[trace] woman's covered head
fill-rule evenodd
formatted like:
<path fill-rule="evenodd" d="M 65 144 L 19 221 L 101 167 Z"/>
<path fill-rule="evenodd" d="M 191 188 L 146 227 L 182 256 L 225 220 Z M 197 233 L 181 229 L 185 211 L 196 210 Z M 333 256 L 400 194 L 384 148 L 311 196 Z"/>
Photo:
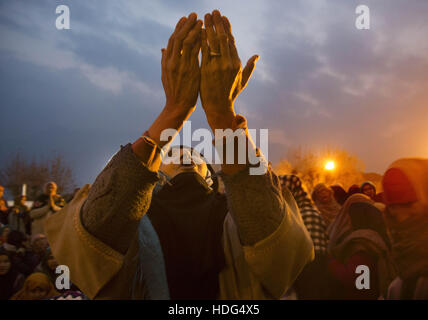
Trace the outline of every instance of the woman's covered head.
<path fill-rule="evenodd" d="M 389 216 L 394 218 L 397 222 L 401 222 L 413 217 L 419 217 L 424 215 L 428 217 L 428 159 L 400 159 L 391 164 L 383 177 L 382 183 L 384 191 L 384 198 L 387 208 L 386 212 Z"/>
<path fill-rule="evenodd" d="M 322 183 L 321 183 L 317 185 L 316 185 L 312 193 L 312 199 L 316 202 L 324 203 L 328 203 L 332 201 L 333 199 L 333 190 Z"/>
<path fill-rule="evenodd" d="M 363 182 L 360 187 L 361 193 L 362 193 L 366 195 L 372 199 L 374 199 L 376 195 L 376 189 L 375 184 L 369 181 L 365 181 L 367 182 Z"/>
<path fill-rule="evenodd" d="M 42 273 L 33 273 L 25 280 L 23 288 L 15 295 L 13 299 L 24 300 L 40 300 L 50 298 L 60 294 L 55 290 L 53 285 L 48 276 Z"/>

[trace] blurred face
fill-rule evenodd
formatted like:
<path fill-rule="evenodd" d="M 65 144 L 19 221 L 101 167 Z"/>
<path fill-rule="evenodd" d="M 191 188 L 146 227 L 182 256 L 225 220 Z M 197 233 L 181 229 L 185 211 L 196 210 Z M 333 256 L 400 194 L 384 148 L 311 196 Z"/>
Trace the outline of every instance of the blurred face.
<path fill-rule="evenodd" d="M 426 214 L 428 211 L 428 205 L 424 205 L 419 202 L 409 202 L 411 203 L 397 204 L 392 204 L 388 205 L 386 209 L 388 214 L 394 218 L 397 222 L 402 222 L 412 217 L 418 216 L 419 215 Z"/>
<path fill-rule="evenodd" d="M 32 287 L 29 291 L 30 297 L 32 300 L 40 300 L 45 298 L 48 294 L 48 290 L 44 288 L 37 286 L 33 288 Z"/>
<path fill-rule="evenodd" d="M 46 238 L 41 238 L 36 240 L 35 240 L 32 245 L 33 251 L 38 254 L 44 253 L 48 247 L 48 242 Z"/>
<path fill-rule="evenodd" d="M 6 255 L 0 255 L 0 276 L 8 273 L 11 267 L 11 263 L 9 257 Z"/>
<path fill-rule="evenodd" d="M 332 193 L 329 189 L 325 188 L 324 188 L 317 192 L 317 199 L 322 203 L 327 203 L 331 201 L 332 199 Z"/>
<path fill-rule="evenodd" d="M 370 197 L 370 198 L 374 198 L 375 196 L 375 190 L 371 185 L 367 184 L 365 185 L 364 185 L 362 189 L 362 193 Z"/>
<path fill-rule="evenodd" d="M 160 169 L 164 173 L 169 177 L 172 178 L 180 173 L 187 172 L 196 172 L 204 178 L 206 177 L 208 168 L 206 164 L 200 156 L 196 154 L 196 153 L 192 155 L 191 150 L 185 148 L 180 150 L 174 150 L 173 156 L 171 158 L 173 163 L 167 164 L 162 163 Z"/>
<path fill-rule="evenodd" d="M 45 194 L 51 195 L 52 194 L 56 194 L 57 189 L 57 185 L 54 182 L 50 182 L 46 184 L 45 189 Z"/>
<path fill-rule="evenodd" d="M 55 271 L 58 265 L 57 261 L 55 259 L 52 255 L 50 255 L 47 261 L 47 264 L 50 270 Z"/>

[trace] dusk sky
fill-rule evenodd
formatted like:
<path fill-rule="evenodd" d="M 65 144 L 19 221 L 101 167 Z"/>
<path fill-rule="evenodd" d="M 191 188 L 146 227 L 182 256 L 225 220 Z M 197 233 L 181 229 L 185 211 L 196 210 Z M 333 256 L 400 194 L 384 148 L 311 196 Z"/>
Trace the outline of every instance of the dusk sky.
<path fill-rule="evenodd" d="M 392 161 L 401 157 L 428 157 L 428 0 L 359 0 L 274 1 L 250 0 L 234 1 L 112 0 L 36 1 L 0 0 L 0 94 L 1 98 L 0 137 L 0 166 L 13 154 L 19 151 L 30 158 L 49 156 L 56 152 L 63 154 L 74 170 L 77 184 L 92 183 L 96 176 L 119 147 L 138 138 L 150 125 L 164 105 L 164 95 L 160 77 L 161 48 L 165 47 L 176 23 L 180 17 L 194 11 L 201 17 L 216 8 L 229 17 L 243 64 L 254 54 L 261 55 L 247 89 L 237 98 L 236 111 L 247 117 L 249 128 L 269 128 L 269 159 L 275 163 L 285 156 L 289 147 L 320 148 L 328 147 L 344 149 L 356 155 L 366 164 L 366 171 L 383 172 Z M 355 9 L 360 3 L 370 7 L 371 21 L 370 30 L 358 30 L 355 26 Z M 69 6 L 71 14 L 71 30 L 56 30 L 56 6 L 63 4 Z M 191 117 L 193 128 L 209 127 L 199 103 L 197 109 Z"/>

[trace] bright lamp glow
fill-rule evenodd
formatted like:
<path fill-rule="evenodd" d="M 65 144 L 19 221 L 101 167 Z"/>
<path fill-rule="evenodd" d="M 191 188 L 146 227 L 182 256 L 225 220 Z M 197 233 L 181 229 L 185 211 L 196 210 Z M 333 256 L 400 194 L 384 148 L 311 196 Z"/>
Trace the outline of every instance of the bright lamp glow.
<path fill-rule="evenodd" d="M 335 165 L 334 161 L 328 161 L 325 166 L 325 169 L 328 170 L 334 170 L 335 166 Z"/>

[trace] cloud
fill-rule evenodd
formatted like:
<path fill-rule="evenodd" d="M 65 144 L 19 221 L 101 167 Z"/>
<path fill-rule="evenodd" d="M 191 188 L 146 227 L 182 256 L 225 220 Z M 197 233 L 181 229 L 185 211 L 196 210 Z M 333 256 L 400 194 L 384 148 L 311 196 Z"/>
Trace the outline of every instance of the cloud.
<path fill-rule="evenodd" d="M 366 0 L 371 12 L 371 30 L 362 31 L 355 28 L 355 9 L 359 2 L 355 0 L 289 1 L 175 1 L 171 0 L 154 1 L 120 0 L 80 2 L 65 0 L 61 3 L 71 6 L 71 31 L 55 30 L 55 9 L 57 1 L 41 1 L 9 1 L 0 3 L 0 62 L 2 78 L 4 105 L 15 106 L 7 109 L 6 116 L 15 121 L 27 117 L 29 124 L 35 110 L 44 115 L 56 114 L 52 121 L 60 124 L 57 139 L 59 147 L 83 154 L 82 162 L 102 164 L 106 159 L 89 151 L 100 148 L 110 155 L 114 152 L 114 134 L 122 140 L 145 131 L 162 107 L 164 97 L 160 77 L 160 49 L 165 46 L 177 20 L 193 11 L 203 18 L 203 14 L 217 8 L 230 18 L 242 63 L 254 54 L 260 55 L 254 74 L 247 87 L 236 101 L 236 111 L 247 116 L 250 128 L 268 128 L 270 132 L 270 159 L 277 162 L 289 147 L 300 145 L 317 148 L 328 146 L 345 148 L 361 157 L 370 171 L 382 171 L 395 157 L 412 153 L 428 157 L 428 152 L 420 140 L 425 139 L 428 56 L 426 13 L 428 9 L 428 1 L 416 0 L 411 2 Z M 69 108 L 85 105 L 85 134 L 112 138 L 104 142 L 87 140 L 76 146 L 60 146 L 82 123 L 65 122 L 64 114 L 73 119 L 71 112 L 58 110 L 53 113 L 51 103 L 65 100 Z M 2 148 L 12 148 L 17 144 L 27 145 L 30 150 L 44 150 L 41 145 L 30 146 L 20 134 L 8 130 L 1 135 L 9 137 Z M 191 119 L 194 126 L 206 126 L 205 117 L 199 106 Z M 39 134 L 35 125 L 27 125 L 26 135 L 37 138 Z M 99 169 L 88 165 L 85 174 Z M 82 172 L 80 180 L 87 182 Z M 43 119 L 39 124 L 49 126 Z M 379 146 L 385 146 L 381 152 Z"/>

